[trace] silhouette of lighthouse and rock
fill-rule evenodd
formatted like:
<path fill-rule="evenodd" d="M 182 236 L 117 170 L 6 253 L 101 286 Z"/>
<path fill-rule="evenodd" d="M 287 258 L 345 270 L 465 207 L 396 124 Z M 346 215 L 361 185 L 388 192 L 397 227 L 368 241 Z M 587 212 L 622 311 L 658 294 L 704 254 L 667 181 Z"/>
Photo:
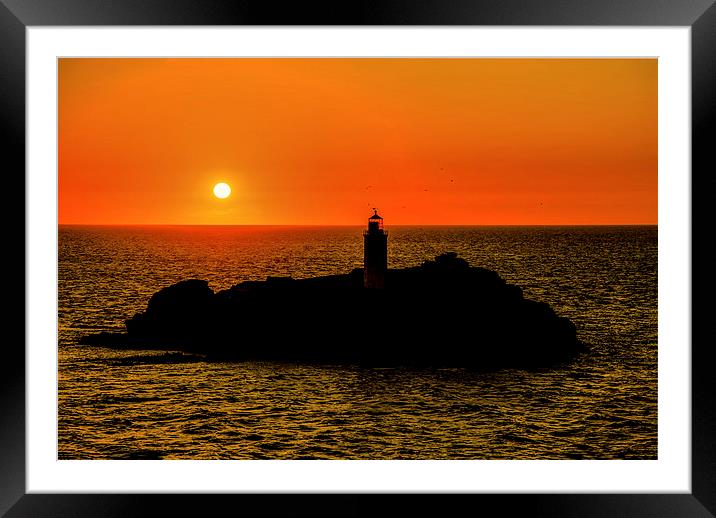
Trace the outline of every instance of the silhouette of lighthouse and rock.
<path fill-rule="evenodd" d="M 269 277 L 264 281 L 245 281 L 225 290 L 214 292 L 205 280 L 189 279 L 162 289 L 151 297 L 145 310 L 126 321 L 126 333 L 101 333 L 83 337 L 79 343 L 130 349 L 150 349 L 198 353 L 212 359 L 241 361 L 260 360 L 377 366 L 464 367 L 478 369 L 551 366 L 571 359 L 584 349 L 571 320 L 557 315 L 548 304 L 524 298 L 520 287 L 506 282 L 494 271 L 472 266 L 451 251 L 414 267 L 389 270 L 387 262 L 388 235 L 383 226 L 383 219 L 375 209 L 364 232 L 364 266 L 347 274 L 298 279 L 287 277 Z"/>

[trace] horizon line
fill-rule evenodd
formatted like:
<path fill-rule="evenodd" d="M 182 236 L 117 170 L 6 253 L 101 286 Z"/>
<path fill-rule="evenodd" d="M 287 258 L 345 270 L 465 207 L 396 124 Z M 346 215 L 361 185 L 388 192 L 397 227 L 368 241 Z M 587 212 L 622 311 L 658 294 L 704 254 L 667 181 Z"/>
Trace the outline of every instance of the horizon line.
<path fill-rule="evenodd" d="M 203 223 L 58 223 L 57 227 L 66 226 L 116 227 L 364 227 L 364 224 L 349 223 L 331 224 L 306 224 L 284 223 L 260 224 L 247 223 L 237 224 Z M 537 223 L 523 224 L 519 223 L 501 224 L 450 223 L 446 224 L 422 223 L 402 223 L 400 224 L 386 225 L 386 227 L 498 227 L 604 227 L 627 226 L 658 226 L 658 223 Z"/>

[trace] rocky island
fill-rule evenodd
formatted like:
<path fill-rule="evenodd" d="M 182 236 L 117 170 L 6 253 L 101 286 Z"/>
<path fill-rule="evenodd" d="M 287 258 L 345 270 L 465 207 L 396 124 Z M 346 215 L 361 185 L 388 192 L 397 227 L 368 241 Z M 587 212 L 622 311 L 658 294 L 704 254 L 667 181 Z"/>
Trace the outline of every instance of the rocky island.
<path fill-rule="evenodd" d="M 364 269 L 355 269 L 350 274 L 301 279 L 270 277 L 263 281 L 246 281 L 215 294 L 204 280 L 186 280 L 163 289 L 152 296 L 145 311 L 126 321 L 126 333 L 102 333 L 84 337 L 80 343 L 137 349 L 177 350 L 203 354 L 216 359 L 239 360 L 269 360 L 374 366 L 412 366 L 484 368 L 550 366 L 573 358 L 583 348 L 572 322 L 556 315 L 549 305 L 524 298 L 520 287 L 506 283 L 496 272 L 472 266 L 452 252 L 413 268 L 387 269 L 382 289 L 364 288 Z"/>
<path fill-rule="evenodd" d="M 494 271 L 472 266 L 454 253 L 445 253 L 416 267 L 400 269 L 387 269 L 387 236 L 377 211 L 368 219 L 368 228 L 364 233 L 364 268 L 358 268 L 347 274 L 298 279 L 287 277 L 269 277 L 264 281 L 244 281 L 226 290 L 214 293 L 205 280 L 186 280 L 163 289 L 152 296 L 145 311 L 126 321 L 126 333 L 101 333 L 83 337 L 79 343 L 136 349 L 162 349 L 203 354 L 211 358 L 240 361 L 267 360 L 372 366 L 411 366 L 487 368 L 549 366 L 571 359 L 583 349 L 572 321 L 557 315 L 549 305 L 524 298 L 520 287 L 506 282 Z"/>

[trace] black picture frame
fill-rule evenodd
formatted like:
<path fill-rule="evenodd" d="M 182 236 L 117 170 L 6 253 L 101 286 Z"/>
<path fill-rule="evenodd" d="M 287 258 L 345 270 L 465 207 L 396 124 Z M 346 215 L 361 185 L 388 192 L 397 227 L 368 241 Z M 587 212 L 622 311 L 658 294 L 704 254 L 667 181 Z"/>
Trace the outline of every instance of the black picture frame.
<path fill-rule="evenodd" d="M 328 3 L 210 0 L 0 0 L 0 125 L 2 129 L 3 169 L 6 192 L 24 192 L 25 156 L 25 29 L 32 26 L 153 25 L 424 25 L 683 26 L 691 27 L 692 119 L 692 272 L 692 341 L 691 345 L 692 365 L 692 491 L 688 494 L 579 494 L 473 495 L 467 503 L 463 497 L 448 499 L 400 498 L 401 515 L 416 511 L 446 516 L 472 509 L 499 506 L 500 514 L 550 516 L 716 516 L 716 409 L 710 395 L 716 394 L 712 347 L 715 342 L 706 328 L 712 306 L 708 299 L 716 292 L 716 277 L 709 271 L 716 262 L 716 234 L 709 229 L 708 197 L 716 193 L 716 163 L 711 136 L 714 130 L 716 86 L 716 5 L 713 0 L 624 0 L 615 3 L 602 0 L 442 0 L 362 2 L 358 0 Z M 217 513 L 223 503 L 242 506 L 236 512 L 258 503 L 264 514 L 301 514 L 341 516 L 374 515 L 386 505 L 374 495 L 262 496 L 244 495 L 47 495 L 25 494 L 25 360 L 23 331 L 19 338 L 4 340 L 0 384 L 0 516 L 149 516 L 161 509 L 163 515 L 211 515 L 209 501 Z M 17 204 L 4 204 L 5 223 L 20 235 Z M 26 254 L 17 245 L 12 252 L 14 271 L 25 271 Z M 6 325 L 24 319 L 24 306 L 16 295 L 11 300 L 17 320 L 7 316 Z"/>

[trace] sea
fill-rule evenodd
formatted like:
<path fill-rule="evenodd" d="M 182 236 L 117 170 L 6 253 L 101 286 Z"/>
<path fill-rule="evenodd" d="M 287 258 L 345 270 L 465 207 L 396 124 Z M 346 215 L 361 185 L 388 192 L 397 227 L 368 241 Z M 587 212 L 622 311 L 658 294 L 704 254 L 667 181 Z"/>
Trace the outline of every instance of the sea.
<path fill-rule="evenodd" d="M 389 268 L 412 267 L 450 250 L 477 266 L 494 270 L 508 282 L 521 286 L 527 298 L 549 303 L 559 315 L 571 318 L 588 350 L 569 363 L 552 368 L 479 372 L 463 369 L 371 368 L 267 362 L 215 362 L 201 357 L 147 350 L 117 350 L 77 344 L 81 336 L 102 331 L 123 331 L 125 320 L 144 309 L 153 292 L 187 278 L 207 279 L 213 290 L 225 289 L 244 280 L 261 280 L 270 275 L 299 278 L 347 272 L 362 265 L 362 227 L 215 226 L 60 226 L 58 232 L 58 458 L 64 459 L 656 459 L 658 454 L 657 405 L 657 226 L 478 227 L 389 226 Z M 370 326 L 374 317 L 390 323 L 391 316 L 366 307 L 365 315 L 357 316 L 355 326 Z"/>

